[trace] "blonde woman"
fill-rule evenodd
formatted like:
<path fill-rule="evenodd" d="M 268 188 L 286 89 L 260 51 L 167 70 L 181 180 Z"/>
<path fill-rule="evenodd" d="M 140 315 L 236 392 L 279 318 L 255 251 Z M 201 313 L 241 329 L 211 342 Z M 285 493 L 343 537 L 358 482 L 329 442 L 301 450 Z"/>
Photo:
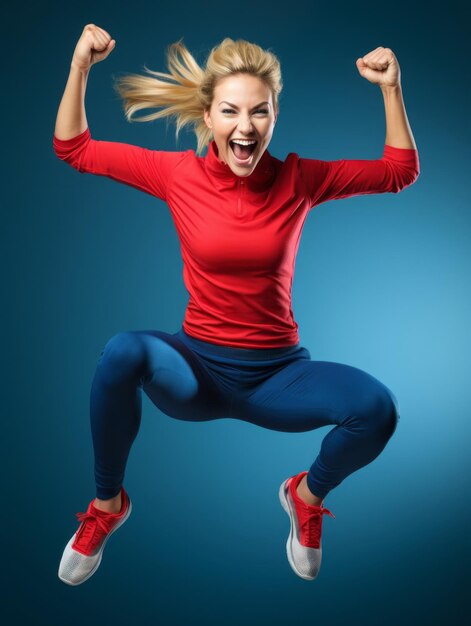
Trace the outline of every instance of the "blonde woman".
<path fill-rule="evenodd" d="M 65 547 L 58 573 L 61 580 L 70 585 L 80 585 L 97 571 L 107 539 L 129 518 L 132 504 L 123 484 L 128 455 L 140 427 L 142 389 L 160 411 L 176 419 L 194 421 L 234 418 L 278 431 L 301 432 L 332 424 L 311 467 L 282 481 L 278 497 L 291 522 L 286 547 L 289 564 L 300 578 L 312 581 L 319 573 L 322 555 L 321 534 L 323 515 L 335 516 L 323 505 L 327 494 L 353 472 L 372 462 L 382 451 L 396 429 L 399 416 L 398 401 L 391 390 L 370 374 L 346 364 L 312 360 L 309 350 L 299 344 L 298 328 L 291 306 L 291 291 L 296 255 L 304 222 L 311 209 L 325 201 L 363 194 L 398 192 L 415 182 L 420 172 L 418 155 L 402 99 L 399 64 L 390 48 L 379 47 L 356 61 L 359 73 L 370 82 L 378 84 L 384 97 L 387 132 L 381 159 L 325 161 L 300 157 L 290 152 L 283 162 L 267 151 L 277 121 L 282 83 L 280 64 L 274 53 L 248 41 L 226 38 L 211 50 L 203 69 L 180 41 L 168 46 L 168 74 L 147 70 L 151 76 L 130 75 L 118 80 L 116 87 L 123 100 L 128 121 L 139 109 L 161 108 L 138 121 L 174 116 L 177 136 L 183 125 L 193 125 L 198 150 L 174 151 L 151 150 L 129 144 L 92 139 L 83 108 L 87 79 L 91 66 L 107 58 L 117 43 L 106 30 L 89 23 L 84 29 L 73 54 L 67 85 L 58 112 L 53 140 L 56 155 L 79 171 L 104 176 L 134 187 L 167 203 L 180 240 L 184 265 L 183 278 L 190 297 L 181 328 L 174 335 L 161 330 L 123 331 L 110 338 L 100 355 L 91 390 L 90 414 L 95 460 L 96 496 L 85 511 L 76 514 L 80 525 Z"/>

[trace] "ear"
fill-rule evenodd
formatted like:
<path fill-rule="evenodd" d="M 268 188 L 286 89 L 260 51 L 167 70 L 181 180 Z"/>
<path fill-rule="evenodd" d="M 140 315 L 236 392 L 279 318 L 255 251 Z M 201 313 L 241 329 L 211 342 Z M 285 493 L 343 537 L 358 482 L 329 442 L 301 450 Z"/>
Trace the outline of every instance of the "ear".
<path fill-rule="evenodd" d="M 209 112 L 206 108 L 204 111 L 204 120 L 209 129 L 213 128 L 212 127 Z"/>

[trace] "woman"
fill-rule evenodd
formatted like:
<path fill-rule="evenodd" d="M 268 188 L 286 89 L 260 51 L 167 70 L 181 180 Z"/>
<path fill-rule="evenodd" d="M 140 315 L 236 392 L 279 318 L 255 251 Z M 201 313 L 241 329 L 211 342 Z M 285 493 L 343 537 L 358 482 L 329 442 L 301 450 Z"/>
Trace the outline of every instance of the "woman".
<path fill-rule="evenodd" d="M 108 57 L 116 43 L 104 29 L 92 24 L 86 25 L 74 52 L 68 81 L 58 112 L 53 141 L 55 153 L 78 171 L 102 175 L 135 187 L 168 203 L 181 244 L 184 267 L 184 282 L 190 296 L 182 328 L 173 335 L 159 330 L 121 332 L 111 338 L 101 352 L 91 390 L 90 415 L 95 459 L 96 496 L 85 512 L 76 514 L 81 524 L 66 546 L 59 568 L 59 579 L 74 586 L 86 581 L 98 568 L 107 539 L 130 517 L 131 501 L 123 486 L 126 462 L 141 420 L 141 388 L 162 412 L 179 420 L 202 421 L 229 417 L 283 432 L 302 432 L 333 424 L 311 468 L 288 478 L 280 485 L 279 498 L 292 523 L 287 543 L 288 562 L 296 574 L 307 581 L 317 577 L 322 561 L 321 533 L 323 514 L 334 516 L 323 504 L 326 495 L 349 475 L 378 457 L 395 430 L 400 415 L 396 398 L 385 385 L 366 372 L 344 364 L 312 360 L 308 349 L 299 345 L 298 329 L 291 307 L 291 288 L 296 255 L 304 221 L 311 208 L 328 200 L 372 193 L 398 192 L 418 179 L 419 158 L 403 105 L 398 62 L 390 49 L 381 46 L 356 62 L 361 75 L 382 88 L 388 129 L 382 159 L 325 161 L 302 158 L 291 152 L 283 162 L 267 152 L 279 111 L 278 98 L 282 88 L 280 63 L 274 54 L 244 40 L 225 39 L 211 51 L 203 70 L 180 41 L 168 47 L 169 74 L 149 71 L 154 77 L 127 76 L 116 87 L 124 100 L 127 119 L 142 108 L 163 107 L 138 122 L 174 114 L 177 124 L 176 137 L 184 124 L 194 124 L 198 149 L 172 152 L 145 149 L 134 145 L 91 139 L 83 103 L 90 66 Z M 198 156 L 205 146 L 209 148 L 206 157 Z"/>

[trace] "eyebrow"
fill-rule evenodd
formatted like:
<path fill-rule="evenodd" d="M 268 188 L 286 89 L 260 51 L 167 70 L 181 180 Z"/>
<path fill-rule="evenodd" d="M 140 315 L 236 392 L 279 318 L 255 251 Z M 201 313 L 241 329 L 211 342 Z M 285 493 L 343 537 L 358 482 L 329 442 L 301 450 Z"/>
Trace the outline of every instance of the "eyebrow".
<path fill-rule="evenodd" d="M 234 108 L 238 108 L 237 106 L 226 101 L 222 101 L 218 104 L 222 104 L 224 102 Z M 265 101 L 260 103 L 254 107 L 253 107 L 254 109 L 264 104 L 271 104 L 267 101 Z"/>

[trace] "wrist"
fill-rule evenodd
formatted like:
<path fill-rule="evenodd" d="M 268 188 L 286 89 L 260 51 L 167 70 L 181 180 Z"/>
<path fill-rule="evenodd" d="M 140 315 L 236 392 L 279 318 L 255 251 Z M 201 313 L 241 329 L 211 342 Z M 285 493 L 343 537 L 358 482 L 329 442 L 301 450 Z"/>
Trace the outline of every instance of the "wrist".
<path fill-rule="evenodd" d="M 383 93 L 399 93 L 402 91 L 401 84 L 399 83 L 395 85 L 380 85 L 380 88 Z"/>
<path fill-rule="evenodd" d="M 70 69 L 71 71 L 78 72 L 82 74 L 86 75 L 90 72 L 90 67 L 86 68 L 82 67 L 72 60 L 71 62 Z"/>

